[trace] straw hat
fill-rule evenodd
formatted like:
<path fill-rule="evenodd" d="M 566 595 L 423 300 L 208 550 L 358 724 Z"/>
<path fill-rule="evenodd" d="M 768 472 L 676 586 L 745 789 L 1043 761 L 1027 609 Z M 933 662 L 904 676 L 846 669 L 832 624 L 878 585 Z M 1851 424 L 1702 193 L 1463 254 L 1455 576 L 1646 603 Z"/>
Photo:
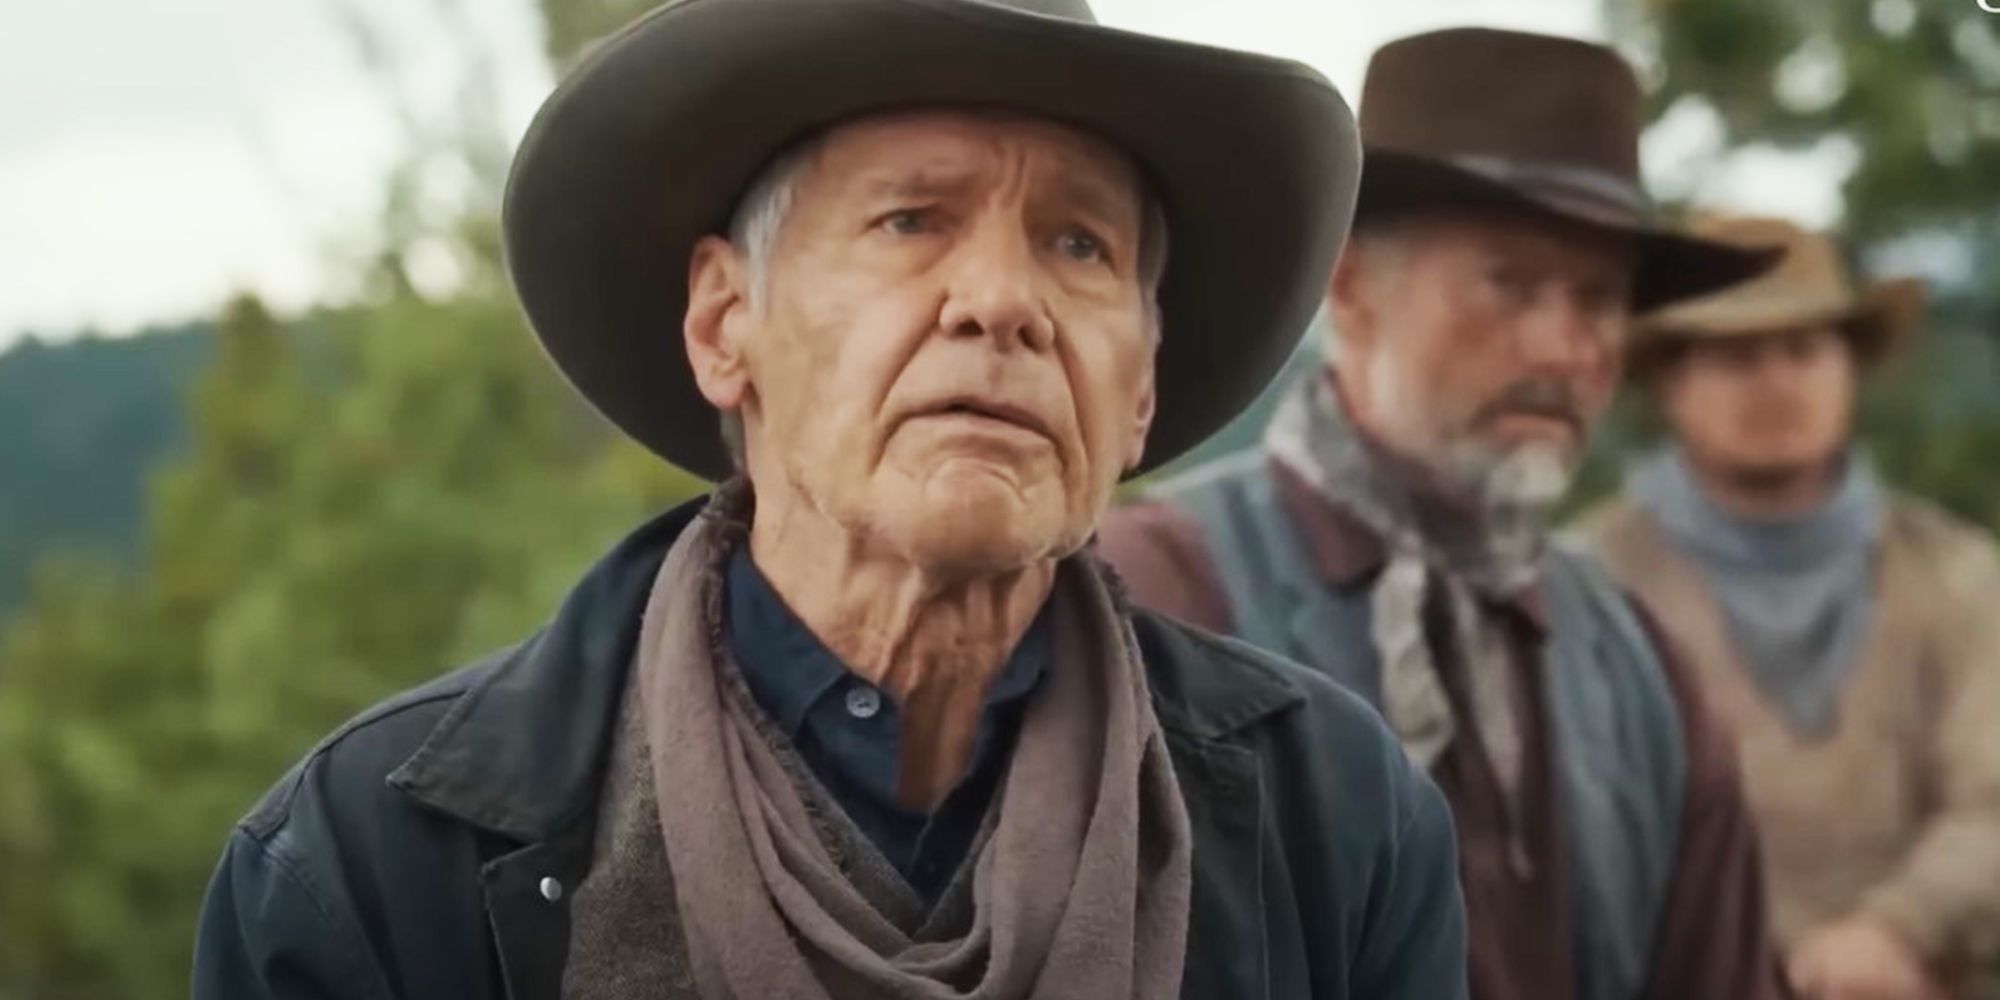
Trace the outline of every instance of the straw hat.
<path fill-rule="evenodd" d="M 1779 219 L 1702 214 L 1690 221 L 1688 232 L 1702 238 L 1742 245 L 1769 245 L 1783 248 L 1777 265 L 1759 277 L 1708 296 L 1686 301 L 1641 318 L 1629 367 L 1636 377 L 1649 372 L 1677 347 L 1693 341 L 1749 337 L 1828 323 L 1848 337 L 1857 358 L 1864 366 L 1876 365 L 1897 353 L 1920 329 L 1926 298 L 1926 285 L 1919 279 L 1897 279 L 1859 286 L 1845 264 L 1835 239 Z"/>

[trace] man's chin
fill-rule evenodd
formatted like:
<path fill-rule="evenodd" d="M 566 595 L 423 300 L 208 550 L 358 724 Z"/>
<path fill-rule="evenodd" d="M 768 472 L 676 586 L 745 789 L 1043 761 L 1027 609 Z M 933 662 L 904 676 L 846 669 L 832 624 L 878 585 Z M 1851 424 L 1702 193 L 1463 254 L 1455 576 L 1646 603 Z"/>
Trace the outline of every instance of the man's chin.
<path fill-rule="evenodd" d="M 1549 442 L 1534 442 L 1501 449 L 1488 446 L 1467 450 L 1458 463 L 1460 476 L 1487 508 L 1544 511 L 1555 506 L 1567 493 L 1575 477 L 1577 461 L 1573 447 Z"/>
<path fill-rule="evenodd" d="M 1800 483 L 1821 475 L 1828 465 L 1829 461 L 1795 461 L 1774 460 L 1741 464 L 1723 470 L 1724 474 L 1738 490 L 1749 493 L 1784 493 L 1796 488 Z"/>
<path fill-rule="evenodd" d="M 1063 512 L 1032 490 L 1023 493 L 1002 482 L 933 483 L 924 496 L 903 508 L 900 525 L 890 528 L 900 536 L 898 547 L 914 563 L 951 575 L 997 574 L 1018 570 L 1064 550 Z"/>

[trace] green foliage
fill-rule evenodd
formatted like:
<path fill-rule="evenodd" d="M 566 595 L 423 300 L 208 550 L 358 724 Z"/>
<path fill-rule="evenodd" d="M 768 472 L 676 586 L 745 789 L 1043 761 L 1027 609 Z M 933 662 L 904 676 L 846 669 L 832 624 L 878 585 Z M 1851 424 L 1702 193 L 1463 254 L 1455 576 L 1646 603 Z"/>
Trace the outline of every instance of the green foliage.
<path fill-rule="evenodd" d="M 8 872 L 0 909 L 0 994 L 51 998 L 166 997 L 183 993 L 195 905 L 228 826 L 311 742 L 364 705 L 524 633 L 546 616 L 584 565 L 623 530 L 699 484 L 615 439 L 552 375 L 506 300 L 472 298 L 433 304 L 407 297 L 281 325 L 253 302 L 238 303 L 219 327 L 213 365 L 191 398 L 192 451 L 154 481 L 146 574 L 78 564 L 50 564 L 26 613 L 0 646 L 0 871 Z M 323 337 L 335 355 L 332 377 L 311 377 L 299 351 L 302 326 Z"/>
<path fill-rule="evenodd" d="M 460 106 L 430 122 L 399 92 L 391 94 L 409 146 L 356 277 L 364 302 L 283 321 L 248 299 L 230 306 L 197 361 L 208 367 L 189 391 L 184 373 L 150 369 L 150 392 L 187 392 L 183 420 L 170 418 L 128 379 L 92 378 L 90 391 L 121 394 L 114 422 L 60 399 L 49 411 L 153 431 L 186 445 L 149 480 L 143 516 L 128 508 L 129 536 L 144 536 L 139 560 L 59 558 L 42 561 L 27 606 L 0 635 L 0 961 L 0 999 L 93 1000 L 184 996 L 197 906 L 229 827 L 315 741 L 362 707 L 526 633 L 546 618 L 586 564 L 644 517 L 701 489 L 701 484 L 620 439 L 576 399 L 542 357 L 505 289 L 493 216 L 505 161 L 485 60 L 474 53 Z M 126 445 L 108 449 L 56 419 L 29 442 L 93 475 L 145 476 Z M 469 177 L 465 200 L 485 211 L 443 212 L 420 196 L 425 176 Z M 353 4 L 346 7 L 367 64 L 391 83 L 405 77 Z M 47 507 L 85 506 L 60 477 L 36 474 L 26 492 Z M 75 383 L 0 393 L 0 405 L 42 409 Z M 416 261 L 448 253 L 460 275 L 446 286 L 418 281 Z M 28 348 L 0 377 L 38 379 L 49 367 Z M 150 357 L 163 343 L 150 339 L 120 345 L 121 357 Z"/>
<path fill-rule="evenodd" d="M 1890 481 L 1914 491 L 1977 523 L 2000 528 L 2000 423 L 2000 401 L 1991 390 L 2000 380 L 2000 352 L 1990 336 L 1939 332 L 1913 356 L 1873 385 L 1864 401 L 1861 424 L 1870 453 Z"/>
<path fill-rule="evenodd" d="M 140 551 L 147 472 L 182 449 L 186 438 L 180 405 L 186 386 L 207 362 L 211 344 L 207 329 L 191 327 L 153 331 L 127 340 L 89 337 L 50 346 L 29 338 L 0 355 L 0 583 L 0 622 L 26 597 L 31 569 L 38 560 L 59 550 L 84 548 L 129 565 Z"/>
<path fill-rule="evenodd" d="M 2000 368 L 1991 334 L 2000 311 L 2000 17 L 1970 0 L 1604 0 L 1615 35 L 1650 57 L 1656 88 L 1651 98 L 1655 116 L 1688 101 L 1715 109 L 1731 146 L 1801 147 L 1835 135 L 1850 140 L 1858 159 L 1844 186 L 1845 230 L 1859 259 L 1870 261 L 1905 238 L 1924 238 L 1932 252 L 1969 262 L 1969 282 L 1940 289 L 1930 331 L 1913 356 L 1870 387 L 1861 418 L 1862 438 L 1889 479 L 1984 524 L 2000 523 L 2000 411 L 1992 393 Z M 1615 484 L 1609 471 L 1621 454 L 1646 438 L 1629 418 L 1607 443 L 1584 492 Z"/>
<path fill-rule="evenodd" d="M 0 565 L 25 565 L 18 537 L 106 539 L 108 556 L 43 559 L 22 613 L 0 636 L 0 999 L 92 1000 L 183 996 L 195 911 L 227 828 L 309 744 L 360 707 L 529 630 L 548 614 L 580 570 L 620 532 L 700 485 L 615 437 L 571 396 L 541 358 L 505 292 L 491 214 L 440 214 L 417 197 L 425 171 L 454 160 L 472 180 L 469 203 L 494 206 L 503 161 L 489 95 L 468 85 L 466 102 L 435 129 L 409 113 L 411 162 L 394 176 L 357 305 L 283 321 L 249 300 L 233 304 L 198 350 L 153 339 L 48 352 L 27 346 L 0 361 Z M 1849 4 L 1804 0 L 1657 0 L 1668 101 L 1688 93 L 1710 97 L 1741 139 L 1803 140 L 1830 129 L 1869 135 L 1864 165 L 1848 192 L 1863 227 L 1886 234 L 1907 225 L 1991 226 L 1994 204 L 1992 67 L 1978 48 L 1996 26 L 1971 3 L 1923 3 L 1904 35 L 1869 38 Z M 1984 339 L 1935 337 L 1904 379 L 1884 386 L 1868 417 L 1883 465 L 1961 509 L 1992 521 L 1999 492 L 2000 417 L 1988 399 L 1995 360 Z M 1772 60 L 1822 36 L 1840 48 L 1848 88 L 1828 109 L 1779 109 L 1768 81 Z M 551 58 L 562 63 L 649 4 L 646 0 L 540 0 Z M 462 266 L 464 280 L 444 291 L 412 280 L 411 260 L 444 246 Z M 1273 397 L 1209 445 L 1204 456 L 1253 441 Z M 204 364 L 180 421 L 161 401 Z M 1960 173 L 1937 183 L 1915 179 L 1940 163 Z M 1614 437 L 1607 463 L 1643 437 Z M 134 456 L 167 457 L 142 491 L 148 463 Z M 1980 102 L 1960 119 L 1946 113 L 1954 102 Z M 1606 0 L 1631 12 L 1655 0 Z"/>
<path fill-rule="evenodd" d="M 537 0 L 545 29 L 545 49 L 551 60 L 559 66 L 567 65 L 586 49 L 589 44 L 626 24 L 645 11 L 661 5 L 661 0 Z"/>
<path fill-rule="evenodd" d="M 2000 17 L 1970 0 L 1604 0 L 1617 33 L 1651 56 L 1657 70 L 1656 113 L 1689 99 L 1717 110 L 1731 147 L 1758 143 L 1795 148 L 1831 135 L 1851 139 L 1860 159 L 1844 188 L 1849 233 L 1869 243 L 1916 232 L 1935 232 L 1958 238 L 1975 259 L 1974 291 L 2000 276 Z"/>

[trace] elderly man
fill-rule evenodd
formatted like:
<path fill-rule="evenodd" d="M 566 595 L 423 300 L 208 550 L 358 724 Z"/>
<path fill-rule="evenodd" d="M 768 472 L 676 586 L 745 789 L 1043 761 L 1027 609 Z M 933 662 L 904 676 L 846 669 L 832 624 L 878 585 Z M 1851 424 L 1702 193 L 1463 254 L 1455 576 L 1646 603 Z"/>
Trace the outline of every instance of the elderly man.
<path fill-rule="evenodd" d="M 1610 564 L 1703 669 L 1707 691 L 1742 737 L 1747 788 L 1769 861 L 1776 927 L 1794 985 L 1808 998 L 1905 1000 L 1949 996 L 2000 996 L 1992 975 L 2000 950 L 2000 557 L 1989 534 L 1883 485 L 1850 441 L 1858 380 L 1908 341 L 1921 316 L 1922 286 L 1906 280 L 1857 289 L 1831 240 L 1777 220 L 1715 217 L 1697 229 L 1718 239 L 1783 244 L 1786 257 L 1770 276 L 1651 316 L 1636 343 L 1631 374 L 1664 416 L 1674 443 L 1634 469 L 1622 498 L 1586 519 L 1587 528 Z M 1988 970 L 1982 994 L 1973 982 L 1982 963 Z"/>
<path fill-rule="evenodd" d="M 1728 741 L 1705 712 L 1689 677 L 1601 568 L 1547 545 L 1540 515 L 1563 491 L 1592 424 L 1614 392 L 1629 313 L 1745 277 L 1767 262 L 1762 256 L 1667 233 L 1648 221 L 1636 171 L 1640 92 L 1630 69 L 1613 51 L 1578 40 L 1462 28 L 1396 41 L 1374 56 L 1365 81 L 1361 128 L 1368 158 L 1354 240 L 1331 275 L 1332 364 L 1281 403 L 1261 450 L 1179 476 L 1106 521 L 1100 545 L 1145 603 L 1305 661 L 1378 703 L 1413 759 L 1436 775 L 1454 809 L 1469 916 L 1471 995 L 1487 1000 L 1769 997 L 1777 975 L 1767 947 L 1756 849 Z"/>
<path fill-rule="evenodd" d="M 1332 87 L 1300 65 L 1097 28 L 1080 1 L 692 0 L 659 9 L 601 46 L 551 98 L 522 146 L 503 219 L 514 278 L 541 340 L 568 377 L 623 430 L 680 465 L 730 481 L 715 495 L 644 526 L 593 570 L 548 627 L 524 644 L 362 715 L 307 758 L 232 835 L 202 919 L 194 993 L 222 997 L 627 998 L 1449 998 L 1463 995 L 1463 929 L 1447 807 L 1366 706 L 1300 666 L 1132 610 L 1085 545 L 1118 480 L 1188 449 L 1243 407 L 1284 360 L 1344 236 L 1359 163 L 1351 118 Z"/>

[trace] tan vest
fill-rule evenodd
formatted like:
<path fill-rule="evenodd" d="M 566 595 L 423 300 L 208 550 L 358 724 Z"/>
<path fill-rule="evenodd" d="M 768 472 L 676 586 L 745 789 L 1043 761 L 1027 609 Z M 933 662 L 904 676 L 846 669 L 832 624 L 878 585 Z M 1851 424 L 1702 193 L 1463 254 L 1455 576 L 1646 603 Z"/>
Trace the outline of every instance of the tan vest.
<path fill-rule="evenodd" d="M 1779 942 L 1788 945 L 1812 926 L 1848 914 L 1876 894 L 1893 894 L 1895 905 L 1933 924 L 1917 933 L 1927 950 L 1990 956 L 2000 921 L 2000 816 L 1992 813 L 2000 789 L 2000 698 L 2000 561 L 1988 536 L 1924 504 L 1898 497 L 1891 506 L 1877 563 L 1877 604 L 1862 656 L 1841 692 L 1836 732 L 1822 741 L 1803 740 L 1764 697 L 1733 649 L 1722 613 L 1693 564 L 1678 555 L 1650 515 L 1621 499 L 1585 517 L 1582 528 L 1624 584 L 1637 594 L 1700 674 L 1708 699 L 1739 735 L 1748 799 L 1760 828 Z M 1949 806 L 1972 822 L 1941 845 L 1933 830 Z"/>

